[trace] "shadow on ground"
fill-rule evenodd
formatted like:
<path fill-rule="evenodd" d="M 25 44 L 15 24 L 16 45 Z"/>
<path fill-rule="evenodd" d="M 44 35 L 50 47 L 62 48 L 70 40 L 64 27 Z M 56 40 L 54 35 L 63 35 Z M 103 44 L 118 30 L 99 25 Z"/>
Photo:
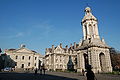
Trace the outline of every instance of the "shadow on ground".
<path fill-rule="evenodd" d="M 77 80 L 79 79 L 70 78 L 59 76 L 47 74 L 43 75 L 45 74 L 40 75 L 42 74 L 36 74 L 36 75 L 33 73 L 0 73 L 0 80 Z"/>

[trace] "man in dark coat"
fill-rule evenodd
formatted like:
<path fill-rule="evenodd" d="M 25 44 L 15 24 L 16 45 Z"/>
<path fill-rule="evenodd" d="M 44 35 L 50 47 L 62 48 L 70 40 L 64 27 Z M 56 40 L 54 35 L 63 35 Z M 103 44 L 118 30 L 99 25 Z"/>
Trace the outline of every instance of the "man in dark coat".
<path fill-rule="evenodd" d="M 88 65 L 87 70 L 86 77 L 87 75 L 87 80 L 96 80 L 94 73 L 91 69 L 91 65 Z"/>

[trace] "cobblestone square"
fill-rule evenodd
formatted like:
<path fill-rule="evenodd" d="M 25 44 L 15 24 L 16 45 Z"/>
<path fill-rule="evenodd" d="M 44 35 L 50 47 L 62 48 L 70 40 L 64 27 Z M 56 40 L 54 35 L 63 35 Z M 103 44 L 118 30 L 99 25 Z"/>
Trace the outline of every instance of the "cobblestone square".
<path fill-rule="evenodd" d="M 29 73 L 19 73 L 11 72 L 7 73 L 9 72 L 3 72 L 5 73 L 0 73 L 0 80 L 86 80 L 86 77 L 81 75 L 78 73 L 72 73 L 58 72 L 46 72 L 45 76 L 43 73 L 42 75 L 38 73 L 38 74 L 35 75 L 33 72 Z M 97 79 L 98 80 L 120 80 L 120 75 L 116 75 L 106 74 L 95 74 Z"/>

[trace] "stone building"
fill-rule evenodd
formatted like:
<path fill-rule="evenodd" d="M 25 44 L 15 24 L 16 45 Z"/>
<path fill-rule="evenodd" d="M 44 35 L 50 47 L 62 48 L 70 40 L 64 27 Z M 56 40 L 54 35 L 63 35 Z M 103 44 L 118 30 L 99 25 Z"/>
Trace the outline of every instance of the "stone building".
<path fill-rule="evenodd" d="M 77 56 L 76 54 L 72 54 L 74 53 L 74 49 L 72 45 L 70 46 L 72 47 L 68 48 L 67 44 L 65 48 L 63 48 L 61 43 L 59 43 L 61 44 L 56 47 L 55 48 L 53 44 L 52 47 L 53 48 L 46 48 L 45 63 L 46 68 L 49 70 L 64 70 L 62 71 L 67 70 L 68 65 L 67 67 L 67 65 L 69 60 L 69 56 L 71 56 L 72 61 L 74 65 L 74 69 L 76 69 L 76 64 L 75 63 Z"/>
<path fill-rule="evenodd" d="M 18 49 L 6 49 L 5 52 L 14 62 L 15 60 L 16 65 L 15 63 L 15 67 L 16 71 L 18 69 L 27 69 L 25 70 L 38 68 L 42 65 L 43 61 L 43 56 L 35 51 L 27 49 L 26 47 L 25 49 L 25 45 L 20 45 L 22 46 Z"/>
<path fill-rule="evenodd" d="M 83 31 L 83 38 L 78 44 L 74 43 L 73 47 L 72 44 L 69 49 L 66 45 L 66 48 L 62 48 L 61 43 L 60 45 L 56 47 L 52 46 L 52 48 L 46 48 L 46 53 L 45 58 L 46 68 L 48 69 L 57 70 L 55 69 L 60 69 L 64 70 L 67 69 L 67 64 L 69 61 L 69 56 L 73 57 L 72 58 L 72 61 L 74 65 L 74 69 L 78 70 L 76 71 L 78 72 L 82 72 L 82 70 L 86 70 L 87 66 L 89 65 L 93 66 L 92 67 L 93 72 L 97 73 L 100 72 L 112 72 L 111 60 L 110 57 L 109 48 L 110 48 L 105 42 L 103 38 L 101 40 L 100 38 L 98 30 L 98 21 L 96 17 L 94 16 L 93 15 L 91 9 L 88 7 L 86 7 L 85 10 L 85 14 L 84 18 L 83 18 L 81 23 Z"/>
<path fill-rule="evenodd" d="M 79 72 L 79 70 L 81 71 L 82 69 L 86 69 L 86 68 L 88 64 L 92 66 L 92 69 L 95 73 L 100 72 L 111 72 L 112 70 L 110 55 L 109 50 L 110 47 L 105 43 L 104 39 L 101 40 L 99 35 L 98 28 L 98 22 L 97 18 L 92 15 L 91 10 L 88 6 L 85 10 L 85 14 L 84 18 L 83 18 L 81 23 L 83 28 L 83 39 L 81 43 L 77 49 L 76 48 L 77 53 L 77 57 L 78 61 L 77 69 Z"/>

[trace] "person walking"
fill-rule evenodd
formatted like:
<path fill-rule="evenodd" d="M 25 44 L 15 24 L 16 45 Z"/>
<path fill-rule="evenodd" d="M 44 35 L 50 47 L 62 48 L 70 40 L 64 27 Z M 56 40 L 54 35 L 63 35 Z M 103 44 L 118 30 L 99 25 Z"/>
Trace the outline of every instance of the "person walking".
<path fill-rule="evenodd" d="M 37 67 L 35 70 L 35 76 L 37 73 Z"/>
<path fill-rule="evenodd" d="M 40 73 L 42 76 L 42 68 L 40 68 Z"/>
<path fill-rule="evenodd" d="M 91 68 L 92 70 L 91 65 L 88 65 L 87 69 L 87 73 L 86 74 L 87 80 L 97 80 L 95 76 L 93 70 L 92 72 Z"/>
<path fill-rule="evenodd" d="M 84 77 L 85 72 L 83 68 L 82 70 L 82 74 Z"/>
<path fill-rule="evenodd" d="M 44 76 L 45 74 L 45 68 L 43 68 Z"/>

